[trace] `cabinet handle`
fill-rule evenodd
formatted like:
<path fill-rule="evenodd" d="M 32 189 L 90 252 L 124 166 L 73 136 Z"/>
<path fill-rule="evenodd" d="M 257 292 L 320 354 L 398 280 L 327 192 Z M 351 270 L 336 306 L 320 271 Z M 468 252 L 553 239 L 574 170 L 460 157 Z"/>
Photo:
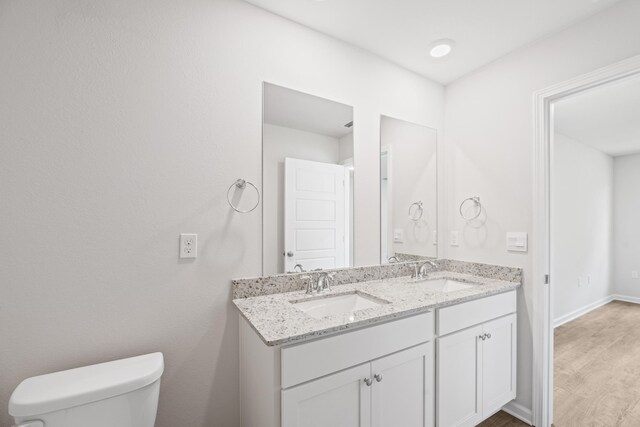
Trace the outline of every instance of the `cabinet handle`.
<path fill-rule="evenodd" d="M 484 335 L 479 335 L 478 338 L 482 340 L 485 340 L 486 338 L 486 334 Z"/>
<path fill-rule="evenodd" d="M 489 333 L 486 334 L 486 335 L 489 340 L 491 338 L 491 334 Z"/>
<path fill-rule="evenodd" d="M 375 374 L 374 377 L 377 382 L 381 382 L 382 380 L 383 379 L 381 374 Z"/>
<path fill-rule="evenodd" d="M 369 378 L 366 378 L 363 380 L 364 382 L 367 386 L 371 386 L 373 381 Z"/>

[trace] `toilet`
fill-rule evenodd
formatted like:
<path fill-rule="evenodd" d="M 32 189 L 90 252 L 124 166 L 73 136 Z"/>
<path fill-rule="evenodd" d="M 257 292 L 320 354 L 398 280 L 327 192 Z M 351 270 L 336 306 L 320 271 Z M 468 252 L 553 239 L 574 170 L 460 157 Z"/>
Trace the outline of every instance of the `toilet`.
<path fill-rule="evenodd" d="M 14 390 L 9 402 L 9 414 L 14 417 L 16 427 L 153 427 L 155 422 L 160 386 L 160 379 L 164 370 L 164 362 L 162 352 L 145 355 L 63 371 L 26 379 Z"/>

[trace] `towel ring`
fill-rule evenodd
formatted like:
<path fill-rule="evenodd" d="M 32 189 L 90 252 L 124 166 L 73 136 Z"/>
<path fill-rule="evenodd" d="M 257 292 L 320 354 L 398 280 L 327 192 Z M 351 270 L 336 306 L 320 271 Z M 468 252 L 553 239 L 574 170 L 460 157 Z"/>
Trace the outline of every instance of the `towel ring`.
<path fill-rule="evenodd" d="M 461 216 L 464 220 L 469 221 L 476 219 L 479 217 L 482 211 L 482 205 L 478 196 L 474 197 L 471 197 L 464 200 L 462 202 L 460 205 L 459 210 Z M 473 216 L 465 216 L 463 209 L 465 205 L 468 202 L 473 202 L 475 206 L 477 209 L 477 213 Z"/>
<path fill-rule="evenodd" d="M 424 212 L 423 205 L 422 201 L 418 201 L 416 202 L 415 202 L 410 205 L 408 213 L 409 219 L 415 222 L 419 221 L 422 217 Z M 414 208 L 415 205 L 415 210 Z"/>
<path fill-rule="evenodd" d="M 227 200 L 232 209 L 239 213 L 247 213 L 251 212 L 256 209 L 260 202 L 260 193 L 256 186 L 252 183 L 243 179 L 237 179 L 229 188 L 227 192 Z M 230 195 L 231 190 L 235 187 L 238 189 L 243 190 L 247 187 L 247 185 L 251 186 L 256 192 L 257 196 L 257 200 L 255 205 L 251 208 L 247 210 L 241 210 L 231 202 Z"/>

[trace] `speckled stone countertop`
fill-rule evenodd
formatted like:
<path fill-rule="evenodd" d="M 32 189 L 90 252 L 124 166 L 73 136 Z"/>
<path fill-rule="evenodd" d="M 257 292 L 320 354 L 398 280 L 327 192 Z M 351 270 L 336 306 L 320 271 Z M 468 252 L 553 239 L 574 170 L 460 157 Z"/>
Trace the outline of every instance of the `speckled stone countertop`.
<path fill-rule="evenodd" d="M 428 275 L 428 280 L 441 279 L 450 279 L 471 284 L 472 288 L 448 292 L 443 292 L 426 289 L 424 285 L 425 280 L 417 280 L 406 277 L 390 278 L 335 286 L 329 291 L 320 295 L 308 295 L 303 291 L 298 291 L 235 299 L 234 303 L 266 344 L 270 346 L 290 344 L 370 325 L 432 310 L 438 308 L 513 290 L 520 286 L 520 282 L 502 280 L 449 271 L 436 271 Z M 295 306 L 292 301 L 298 302 L 306 300 L 353 293 L 360 293 L 383 302 L 378 306 L 345 314 L 334 315 L 318 319 L 310 316 Z"/>

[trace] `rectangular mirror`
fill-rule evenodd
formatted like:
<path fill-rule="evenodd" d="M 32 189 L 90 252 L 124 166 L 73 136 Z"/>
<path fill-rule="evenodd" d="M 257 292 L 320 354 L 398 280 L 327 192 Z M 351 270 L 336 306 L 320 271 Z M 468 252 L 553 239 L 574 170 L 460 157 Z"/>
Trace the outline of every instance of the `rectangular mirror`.
<path fill-rule="evenodd" d="M 272 84 L 264 83 L 263 91 L 263 275 L 269 275 L 296 271 L 348 267 L 353 265 L 353 178 L 354 170 L 353 147 L 353 107 Z"/>
<path fill-rule="evenodd" d="M 381 263 L 420 259 L 437 258 L 437 134 L 434 129 L 381 115 L 380 132 L 381 145 L 380 152 L 381 179 L 380 183 L 381 201 Z"/>

